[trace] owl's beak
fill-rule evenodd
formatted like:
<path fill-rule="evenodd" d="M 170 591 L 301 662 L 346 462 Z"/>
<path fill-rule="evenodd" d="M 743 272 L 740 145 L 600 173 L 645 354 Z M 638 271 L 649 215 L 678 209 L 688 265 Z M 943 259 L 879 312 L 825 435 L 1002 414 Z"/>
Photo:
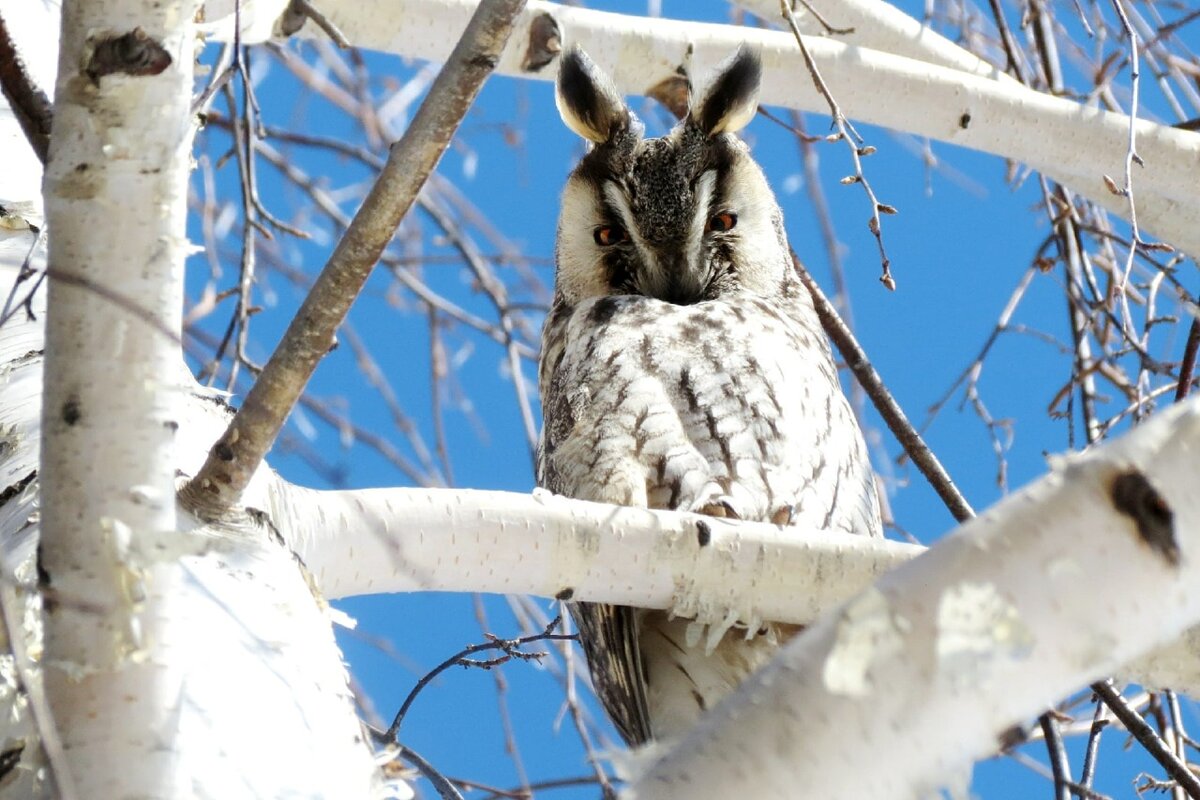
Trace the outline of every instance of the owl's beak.
<path fill-rule="evenodd" d="M 672 253 L 660 253 L 658 259 L 663 268 L 663 284 L 658 295 L 661 300 L 677 305 L 691 305 L 703 300 L 705 286 L 701 279 L 699 270 L 690 265 L 686 254 L 677 251 Z"/>

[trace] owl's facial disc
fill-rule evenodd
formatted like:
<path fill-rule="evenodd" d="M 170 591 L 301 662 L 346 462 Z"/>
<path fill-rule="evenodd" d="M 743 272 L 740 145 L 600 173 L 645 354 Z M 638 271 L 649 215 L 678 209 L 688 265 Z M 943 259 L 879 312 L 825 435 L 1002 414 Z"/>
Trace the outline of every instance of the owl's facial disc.
<path fill-rule="evenodd" d="M 704 299 L 711 274 L 710 266 L 704 256 L 705 220 L 716 176 L 710 169 L 689 185 L 679 182 L 674 187 L 654 179 L 640 181 L 638 175 L 623 183 L 606 182 L 601 189 L 603 208 L 615 213 L 627 235 L 620 246 L 600 248 L 614 291 L 623 289 L 676 304 L 687 305 Z"/>
<path fill-rule="evenodd" d="M 573 172 L 564 191 L 556 252 L 558 293 L 571 302 L 613 294 L 641 295 L 686 306 L 735 293 L 778 294 L 790 271 L 779 209 L 763 175 L 744 144 L 733 135 L 755 115 L 761 68 L 757 55 L 743 48 L 717 69 L 714 79 L 684 120 L 667 137 L 642 139 L 642 126 L 607 77 L 577 46 L 563 56 L 556 100 L 567 124 L 595 145 Z"/>
<path fill-rule="evenodd" d="M 681 128 L 666 137 L 639 142 L 633 154 L 606 153 L 603 147 L 592 152 L 584 161 L 595 160 L 594 169 L 579 171 L 592 180 L 592 246 L 611 294 L 638 294 L 682 305 L 713 299 L 728 281 L 719 280 L 729 271 L 742 217 L 738 202 L 729 195 L 730 173 L 738 153 L 736 142 L 723 136 L 712 140 L 696 134 L 695 129 Z"/>

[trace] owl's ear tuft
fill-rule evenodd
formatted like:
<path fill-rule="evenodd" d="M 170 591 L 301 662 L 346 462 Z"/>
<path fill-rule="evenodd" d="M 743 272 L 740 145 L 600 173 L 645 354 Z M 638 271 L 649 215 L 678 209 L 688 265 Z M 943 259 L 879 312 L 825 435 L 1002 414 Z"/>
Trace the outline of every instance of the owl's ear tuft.
<path fill-rule="evenodd" d="M 758 53 L 742 45 L 735 54 L 720 64 L 698 103 L 691 110 L 689 120 L 708 136 L 714 136 L 721 133 L 733 133 L 745 127 L 756 113 L 762 74 L 762 64 Z"/>
<path fill-rule="evenodd" d="M 630 127 L 632 113 L 609 78 L 578 45 L 574 45 L 562 56 L 556 87 L 556 104 L 563 120 L 570 129 L 584 138 L 599 144 L 611 141 L 619 133 Z"/>

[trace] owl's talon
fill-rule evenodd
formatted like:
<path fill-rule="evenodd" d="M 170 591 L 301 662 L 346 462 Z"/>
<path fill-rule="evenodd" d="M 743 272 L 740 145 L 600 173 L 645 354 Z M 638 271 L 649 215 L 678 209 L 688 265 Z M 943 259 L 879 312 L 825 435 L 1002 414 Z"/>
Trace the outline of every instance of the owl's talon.
<path fill-rule="evenodd" d="M 743 518 L 734 506 L 729 498 L 715 498 L 696 509 L 696 513 L 702 514 L 707 516 L 736 520 L 740 520 Z"/>
<path fill-rule="evenodd" d="M 783 527 L 790 526 L 794 518 L 795 510 L 794 506 L 788 504 L 777 509 L 771 514 L 770 521 L 774 524 Z"/>

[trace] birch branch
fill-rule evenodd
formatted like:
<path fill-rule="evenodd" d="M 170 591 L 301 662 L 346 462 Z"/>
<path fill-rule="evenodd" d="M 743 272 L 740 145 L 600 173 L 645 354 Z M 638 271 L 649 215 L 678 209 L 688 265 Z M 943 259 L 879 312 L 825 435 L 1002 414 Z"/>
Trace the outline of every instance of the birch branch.
<path fill-rule="evenodd" d="M 806 624 L 870 586 L 877 578 L 926 551 L 920 546 L 818 530 L 786 531 L 769 524 L 720 520 L 684 513 L 609 506 L 550 495 L 451 489 L 378 489 L 318 492 L 277 480 L 271 487 L 270 514 L 313 574 L 324 595 L 332 599 L 375 593 L 423 591 L 476 591 L 553 597 L 568 593 L 575 599 L 708 614 L 734 609 L 751 618 Z M 1169 686 L 1200 693 L 1200 629 L 1190 629 L 1183 637 L 1126 665 L 1120 676 L 1153 687 Z"/>
<path fill-rule="evenodd" d="M 923 550 L 917 546 L 813 529 L 801 532 L 765 523 L 735 522 L 686 513 L 622 507 L 570 499 L 539 491 L 536 495 L 476 490 L 426 489 L 388 489 L 316 492 L 289 485 L 271 504 L 276 525 L 297 535 L 292 543 L 328 598 L 397 591 L 475 591 L 559 596 L 694 613 L 734 607 L 750 618 L 805 622 Z"/>
<path fill-rule="evenodd" d="M 1118 215 L 1128 216 L 1128 203 L 1108 190 L 1103 175 L 1122 174 L 1130 130 L 1129 117 L 1088 107 L 993 78 L 813 36 L 808 44 L 814 59 L 846 114 L 854 119 L 1022 161 Z M 621 15 L 531 0 L 497 66 L 499 73 L 551 81 L 556 71 L 544 60 L 529 57 L 545 45 L 545 30 L 552 28 L 563 41 L 580 42 L 625 94 L 643 94 L 688 62 L 695 73 L 702 76 L 744 41 L 761 50 L 764 63 L 762 103 L 818 112 L 825 110 L 824 101 L 808 79 L 803 60 L 790 34 L 743 27 Z M 1200 253 L 1200 208 L 1194 202 L 1193 166 L 1200 157 L 1200 134 L 1138 120 L 1134 127 L 1144 167 L 1139 173 L 1138 203 L 1145 229 L 1187 253 Z M 339 0 L 322 3 L 323 12 L 358 46 L 437 61 L 445 60 L 450 44 L 441 31 L 461 28 L 474 5 L 470 0 L 406 0 L 379 6 Z M 228 35 L 228 21 L 217 20 L 212 29 L 217 35 Z"/>
<path fill-rule="evenodd" d="M 16 49 L 15 42 L 1 13 L 0 15 L 0 88 L 28 141 L 44 165 L 48 155 L 50 127 L 52 117 L 49 99 L 40 86 L 35 83 L 22 58 Z"/>
<path fill-rule="evenodd" d="M 33 146 L 19 125 L 7 100 L 0 100 L 0 151 L 3 155 L 3 167 L 0 171 L 0 204 L 9 214 L 17 214 L 39 227 L 43 221 L 41 195 L 42 162 L 34 156 Z M 54 86 L 57 48 L 28 46 L 28 42 L 59 22 L 58 11 L 41 2 L 28 2 L 24 0 L 0 0 L 0 14 L 29 80 L 39 88 L 48 91 Z"/>
<path fill-rule="evenodd" d="M 884 0 L 836 0 L 823 6 L 822 13 L 830 23 L 838 28 L 851 28 L 851 32 L 837 35 L 836 40 L 848 45 L 876 50 L 1016 85 L 1017 81 L 998 68 L 951 41 Z M 777 0 L 733 0 L 768 22 L 780 22 Z M 795 12 L 804 33 L 811 35 L 820 35 L 823 28 L 801 7 L 796 7 Z"/>
<path fill-rule="evenodd" d="M 922 556 L 888 575 L 794 640 L 773 663 L 753 676 L 629 787 L 631 798 L 724 798 L 735 792 L 755 797 L 789 797 L 801 786 L 810 796 L 917 798 L 941 788 L 949 775 L 963 775 L 973 759 L 993 752 L 1003 730 L 1041 711 L 1048 703 L 1104 675 L 1139 654 L 1173 639 L 1200 618 L 1200 596 L 1193 590 L 1200 576 L 1200 496 L 1195 491 L 1200 435 L 1200 400 L 1193 400 L 1158 415 L 1118 440 L 1060 464 L 1050 475 L 997 505 Z"/>

